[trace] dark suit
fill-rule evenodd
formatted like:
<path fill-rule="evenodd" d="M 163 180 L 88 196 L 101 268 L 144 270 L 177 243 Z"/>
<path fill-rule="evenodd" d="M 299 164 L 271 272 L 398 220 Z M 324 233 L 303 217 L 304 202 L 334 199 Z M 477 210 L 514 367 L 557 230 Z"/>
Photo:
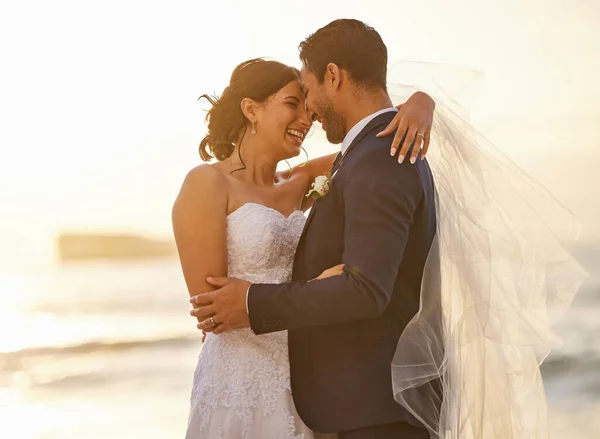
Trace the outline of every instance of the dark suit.
<path fill-rule="evenodd" d="M 340 437 L 395 437 L 394 433 L 378 434 L 376 430 L 385 430 L 384 423 L 405 438 L 429 437 L 424 430 L 409 427 L 410 433 L 400 433 L 407 422 L 419 425 L 393 398 L 390 365 L 402 330 L 418 310 L 420 286 L 424 265 L 436 231 L 433 179 L 427 161 L 400 164 L 389 154 L 392 137 L 380 138 L 375 137 L 393 118 L 394 113 L 383 113 L 370 122 L 351 144 L 326 196 L 315 202 L 296 252 L 293 274 L 294 282 L 277 285 L 256 284 L 251 287 L 248 298 L 249 315 L 252 329 L 258 334 L 288 329 L 292 392 L 297 410 L 304 422 L 316 432 L 354 432 Z M 341 263 L 346 264 L 343 275 L 310 282 L 325 270 Z"/>

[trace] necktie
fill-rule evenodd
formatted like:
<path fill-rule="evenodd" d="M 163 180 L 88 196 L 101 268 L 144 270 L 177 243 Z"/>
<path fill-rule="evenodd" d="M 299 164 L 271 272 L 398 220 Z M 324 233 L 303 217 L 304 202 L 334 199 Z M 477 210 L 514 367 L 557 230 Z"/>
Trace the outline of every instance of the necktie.
<path fill-rule="evenodd" d="M 336 157 L 333 163 L 331 174 L 332 175 L 336 172 L 339 165 L 343 156 L 341 152 L 336 156 Z"/>

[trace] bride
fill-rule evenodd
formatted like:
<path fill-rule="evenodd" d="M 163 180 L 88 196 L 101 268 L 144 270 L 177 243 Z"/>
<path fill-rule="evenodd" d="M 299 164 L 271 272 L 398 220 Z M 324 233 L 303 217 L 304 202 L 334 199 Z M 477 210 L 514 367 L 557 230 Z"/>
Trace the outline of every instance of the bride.
<path fill-rule="evenodd" d="M 200 144 L 200 157 L 206 161 L 216 158 L 218 163 L 195 167 L 186 177 L 173 208 L 173 226 L 181 264 L 190 295 L 212 290 L 206 279 L 207 275 L 240 277 L 255 282 L 284 282 L 290 279 L 295 250 L 305 223 L 304 211 L 311 207 L 314 198 L 305 196 L 317 177 L 329 173 L 335 158 L 335 154 L 308 161 L 305 165 L 281 172 L 276 171 L 278 162 L 300 154 L 302 144 L 313 122 L 306 108 L 297 70 L 277 62 L 255 59 L 240 64 L 233 71 L 229 85 L 218 99 L 206 97 L 213 104 L 207 115 L 209 133 Z M 315 436 L 297 415 L 291 395 L 286 331 L 256 337 L 248 328 L 220 335 L 208 334 L 199 358 L 193 385 L 187 438 L 311 438 Z M 404 142 L 400 155 L 408 156 L 408 146 L 415 140 L 411 161 L 415 160 L 422 140 L 416 131 L 426 132 L 422 155 L 425 155 L 434 104 L 424 93 L 415 93 L 403 106 L 389 127 L 391 131 L 400 124 L 413 135 Z M 335 275 L 341 270 L 337 267 L 326 271 L 320 277 Z M 391 148 L 396 149 L 401 139 L 397 138 Z"/>

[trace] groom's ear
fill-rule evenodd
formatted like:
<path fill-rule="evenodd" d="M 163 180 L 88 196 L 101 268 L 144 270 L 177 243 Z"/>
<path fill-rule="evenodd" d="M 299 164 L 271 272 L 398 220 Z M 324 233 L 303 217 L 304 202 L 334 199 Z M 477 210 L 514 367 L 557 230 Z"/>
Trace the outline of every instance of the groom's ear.
<path fill-rule="evenodd" d="M 341 68 L 337 64 L 333 63 L 329 63 L 326 67 L 324 82 L 331 88 L 336 91 L 340 88 L 343 81 Z"/>

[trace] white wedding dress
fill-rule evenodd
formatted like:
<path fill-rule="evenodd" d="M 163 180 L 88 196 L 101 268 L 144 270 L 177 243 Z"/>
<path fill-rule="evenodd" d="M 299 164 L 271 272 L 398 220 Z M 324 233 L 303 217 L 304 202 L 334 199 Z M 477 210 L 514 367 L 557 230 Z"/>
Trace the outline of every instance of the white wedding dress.
<path fill-rule="evenodd" d="M 290 384 L 287 331 L 257 336 L 248 328 L 217 335 L 208 334 L 199 357 L 194 379 L 188 427 L 186 439 L 268 438 L 273 439 L 313 439 L 314 435 L 298 416 L 292 398 Z M 281 283 L 291 280 L 294 254 L 306 220 L 301 211 L 296 211 L 287 218 L 277 211 L 259 204 L 247 203 L 229 215 L 227 221 L 228 275 L 255 283 Z"/>

